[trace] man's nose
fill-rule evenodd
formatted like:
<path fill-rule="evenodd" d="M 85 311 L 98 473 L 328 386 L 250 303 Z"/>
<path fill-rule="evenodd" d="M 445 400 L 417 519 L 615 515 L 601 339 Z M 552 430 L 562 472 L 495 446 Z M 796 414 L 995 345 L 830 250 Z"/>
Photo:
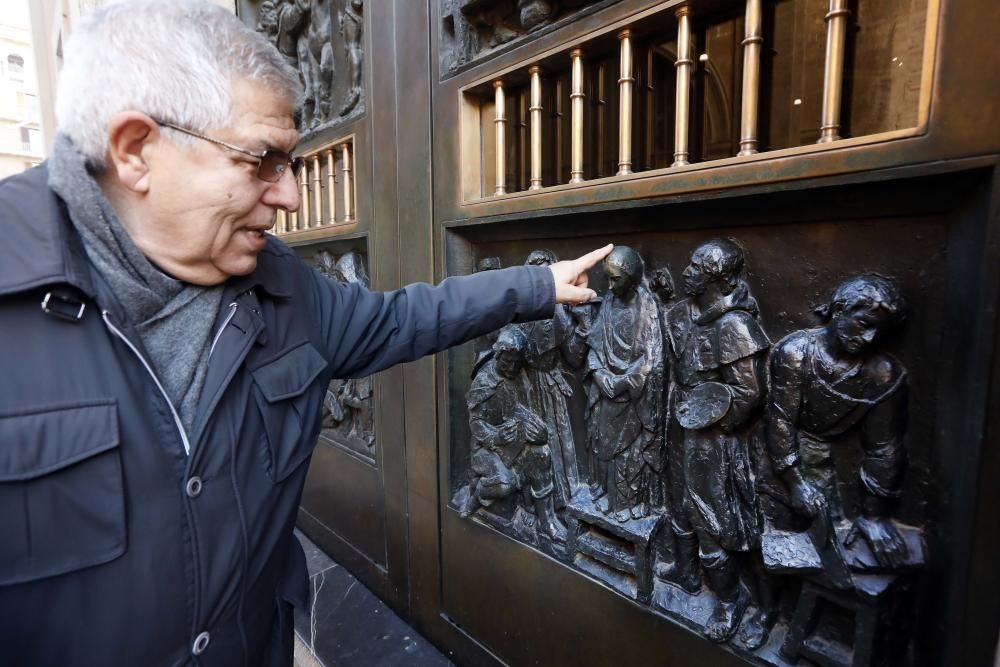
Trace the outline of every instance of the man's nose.
<path fill-rule="evenodd" d="M 262 202 L 273 207 L 284 209 L 290 212 L 295 211 L 299 208 L 300 203 L 299 188 L 292 169 L 287 169 L 275 183 L 269 185 L 262 198 Z"/>

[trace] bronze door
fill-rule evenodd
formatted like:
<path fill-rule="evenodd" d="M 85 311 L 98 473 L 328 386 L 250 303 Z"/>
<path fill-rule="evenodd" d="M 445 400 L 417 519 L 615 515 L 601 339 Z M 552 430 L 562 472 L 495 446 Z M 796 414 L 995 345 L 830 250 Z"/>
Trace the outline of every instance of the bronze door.
<path fill-rule="evenodd" d="M 1000 620 L 996 571 L 997 388 L 1000 378 L 996 333 L 1000 261 L 996 172 L 1000 143 L 989 99 L 1000 84 L 1000 65 L 981 27 L 1000 25 L 1000 8 L 986 0 L 686 0 L 379 0 L 244 2 L 242 17 L 273 37 L 310 84 L 301 149 L 311 166 L 300 185 L 311 210 L 282 220 L 283 238 L 333 279 L 368 281 L 377 289 L 580 253 L 608 242 L 628 248 L 590 274 L 601 302 L 559 310 L 550 322 L 515 328 L 364 380 L 333 384 L 302 504 L 300 527 L 461 664 L 846 664 L 988 665 Z"/>

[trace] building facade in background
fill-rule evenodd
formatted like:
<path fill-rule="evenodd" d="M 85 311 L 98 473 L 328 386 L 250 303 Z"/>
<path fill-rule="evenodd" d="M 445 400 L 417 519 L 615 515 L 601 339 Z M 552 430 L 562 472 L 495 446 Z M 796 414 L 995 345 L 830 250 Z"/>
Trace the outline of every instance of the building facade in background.
<path fill-rule="evenodd" d="M 43 158 L 44 150 L 35 56 L 32 46 L 31 27 L 27 1 L 5 2 L 4 10 L 0 15 L 0 178 L 22 171 L 39 163 Z"/>

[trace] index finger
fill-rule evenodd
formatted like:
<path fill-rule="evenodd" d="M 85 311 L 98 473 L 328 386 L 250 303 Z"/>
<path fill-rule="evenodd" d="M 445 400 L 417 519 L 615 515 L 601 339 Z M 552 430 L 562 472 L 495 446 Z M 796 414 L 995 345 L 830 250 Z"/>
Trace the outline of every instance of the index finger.
<path fill-rule="evenodd" d="M 606 257 L 614 247 L 613 243 L 590 252 L 574 260 L 577 270 L 581 273 L 588 270 Z"/>

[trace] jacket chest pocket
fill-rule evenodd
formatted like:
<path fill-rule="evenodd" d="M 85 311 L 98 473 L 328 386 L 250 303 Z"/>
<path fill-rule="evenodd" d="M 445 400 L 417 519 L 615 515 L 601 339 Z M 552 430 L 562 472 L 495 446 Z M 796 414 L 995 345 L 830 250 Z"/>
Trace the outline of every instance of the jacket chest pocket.
<path fill-rule="evenodd" d="M 116 403 L 110 400 L 105 402 L 0 414 L 0 535 L 0 585 L 17 584 L 73 571 L 111 561 L 126 551 L 126 523 Z"/>
<path fill-rule="evenodd" d="M 318 417 L 318 401 L 309 390 L 328 364 L 309 342 L 303 342 L 252 370 L 254 398 L 260 412 L 266 444 L 264 450 L 267 472 L 274 484 L 284 480 L 311 454 L 313 442 L 307 442 Z"/>

